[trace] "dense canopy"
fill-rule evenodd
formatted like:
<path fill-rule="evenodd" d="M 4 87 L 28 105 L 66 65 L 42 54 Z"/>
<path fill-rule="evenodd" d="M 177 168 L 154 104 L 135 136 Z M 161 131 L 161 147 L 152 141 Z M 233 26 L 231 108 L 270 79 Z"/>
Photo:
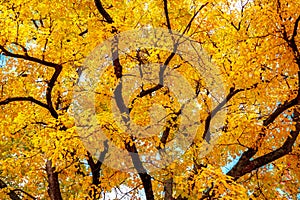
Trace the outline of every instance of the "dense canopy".
<path fill-rule="evenodd" d="M 284 0 L 271 1 L 263 0 L 228 1 L 176 0 L 113 0 L 38 0 L 0 0 L 0 111 L 0 199 L 49 199 L 54 200 L 71 199 L 226 199 L 296 199 L 299 193 L 300 133 L 300 37 L 298 33 L 300 28 L 300 1 Z M 183 78 L 190 87 L 186 88 L 182 81 L 181 94 L 190 92 L 199 107 L 197 115 L 189 115 L 189 122 L 197 125 L 196 132 L 186 149 L 179 149 L 181 155 L 155 170 L 149 170 L 153 160 L 145 159 L 142 153 L 156 151 L 163 152 L 166 146 L 177 137 L 179 126 L 186 119 L 182 111 L 185 104 L 178 100 L 176 94 L 163 84 L 163 80 L 159 80 L 159 84 L 150 83 L 137 86 L 136 90 L 127 93 L 129 99 L 113 102 L 125 83 L 126 74 L 135 68 L 145 66 L 141 75 L 146 75 L 148 70 L 153 71 L 153 63 L 159 64 L 156 72 L 164 73 L 167 68 L 176 73 Z M 119 34 L 146 29 L 164 30 L 171 35 L 172 46 L 168 49 L 151 47 L 127 48 L 123 40 L 118 40 Z M 101 77 L 97 77 L 92 80 L 98 83 L 94 89 L 95 119 L 83 110 L 79 118 L 73 113 L 79 100 L 74 98 L 78 91 L 78 83 L 90 81 L 85 74 L 90 67 L 99 64 L 105 66 Z M 221 94 L 215 95 L 213 88 L 205 75 L 199 72 L 194 64 L 187 61 L 180 53 L 180 39 L 185 38 L 201 49 L 202 65 L 214 70 L 214 76 L 222 80 Z M 103 43 L 110 44 L 108 58 L 101 63 L 88 62 L 86 58 L 96 59 L 98 49 Z M 129 120 L 138 127 L 153 127 L 146 133 L 141 130 L 141 136 L 126 127 Z M 166 116 L 161 132 L 153 134 L 159 127 L 150 123 L 162 115 Z M 85 143 L 90 134 L 82 135 L 82 129 L 94 132 L 88 141 L 100 148 L 95 152 Z M 129 155 L 126 163 L 122 162 L 121 156 L 111 149 L 111 144 Z M 95 122 L 99 125 L 96 129 L 84 129 Z M 126 170 L 115 167 L 113 162 L 130 168 Z M 119 109 L 120 116 L 114 115 L 113 107 Z M 116 121 L 121 119 L 125 122 L 122 127 Z M 126 79 L 130 82 L 135 84 L 135 79 Z M 99 132 L 104 133 L 105 137 L 99 136 Z M 113 161 L 107 162 L 113 156 Z"/>

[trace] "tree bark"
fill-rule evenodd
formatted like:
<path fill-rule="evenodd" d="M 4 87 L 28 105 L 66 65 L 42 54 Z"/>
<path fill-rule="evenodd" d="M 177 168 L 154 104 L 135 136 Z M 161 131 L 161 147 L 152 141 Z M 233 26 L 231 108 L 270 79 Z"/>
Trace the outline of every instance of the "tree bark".
<path fill-rule="evenodd" d="M 172 197 L 173 189 L 173 178 L 169 178 L 171 179 L 166 180 L 164 184 L 164 194 L 165 192 L 164 200 L 173 200 L 174 198 Z"/>
<path fill-rule="evenodd" d="M 54 167 L 52 167 L 52 162 L 49 160 L 47 160 L 46 165 L 46 169 L 48 180 L 47 179 L 49 186 L 48 184 L 48 189 L 47 191 L 49 196 L 51 200 L 62 200 L 62 199 L 59 182 L 58 177 L 58 173 L 56 172 Z"/>

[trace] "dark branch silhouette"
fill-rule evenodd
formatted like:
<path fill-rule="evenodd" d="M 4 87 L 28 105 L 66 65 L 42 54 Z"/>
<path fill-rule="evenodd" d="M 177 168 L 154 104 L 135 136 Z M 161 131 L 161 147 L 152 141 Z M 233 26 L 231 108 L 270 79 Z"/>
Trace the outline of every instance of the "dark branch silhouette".
<path fill-rule="evenodd" d="M 12 102 L 23 101 L 28 101 L 36 104 L 47 109 L 48 109 L 48 105 L 32 97 L 10 97 L 12 98 L 8 98 L 4 100 L 0 101 L 0 105 L 4 105 L 8 104 Z"/>
<path fill-rule="evenodd" d="M 164 0 L 164 9 L 167 25 L 167 26 L 170 32 L 171 30 L 172 32 L 171 25 L 169 17 L 168 6 L 168 1 L 166 0 Z"/>
<path fill-rule="evenodd" d="M 11 190 L 11 192 L 10 190 L 8 194 L 9 196 L 12 200 L 21 200 L 21 198 L 14 192 L 16 191 Z M 3 189 L 8 187 L 8 186 L 4 181 L 0 179 L 0 189 Z"/>
<path fill-rule="evenodd" d="M 297 107 L 294 110 L 293 121 L 296 122 L 296 129 L 297 130 L 289 132 L 291 137 L 288 137 L 285 141 L 282 146 L 271 152 L 259 157 L 254 159 L 255 160 L 249 160 L 257 153 L 257 149 L 251 148 L 250 148 L 243 153 L 242 154 L 239 160 L 235 166 L 226 174 L 230 176 L 231 176 L 235 179 L 239 179 L 238 178 L 259 168 L 284 156 L 291 152 L 294 144 L 299 134 L 300 128 L 300 114 Z"/>
<path fill-rule="evenodd" d="M 88 161 L 87 159 L 89 167 L 90 166 L 92 174 L 92 181 L 94 192 L 90 192 L 90 197 L 94 199 L 98 199 L 96 197 L 97 195 L 96 188 L 101 184 L 100 179 L 101 166 L 102 166 L 106 153 L 107 155 L 108 149 L 108 143 L 107 139 L 104 143 L 104 149 L 101 153 L 97 161 L 95 163 L 92 156 L 89 151 L 88 153 L 87 151 Z"/>
<path fill-rule="evenodd" d="M 220 102 L 210 113 L 207 117 L 205 121 L 205 129 L 202 138 L 206 140 L 209 144 L 211 138 L 210 137 L 210 130 L 209 132 L 210 123 L 213 117 L 225 106 L 227 102 L 231 99 L 237 94 L 244 91 L 250 90 L 257 87 L 258 84 L 257 83 L 248 88 L 236 89 L 234 89 L 234 87 L 231 88 L 229 93 L 225 98 L 225 99 Z"/>
<path fill-rule="evenodd" d="M 104 8 L 100 0 L 94 0 L 96 6 L 100 14 L 103 16 L 106 21 L 106 22 L 110 24 L 114 22 L 112 18 L 107 12 Z"/>

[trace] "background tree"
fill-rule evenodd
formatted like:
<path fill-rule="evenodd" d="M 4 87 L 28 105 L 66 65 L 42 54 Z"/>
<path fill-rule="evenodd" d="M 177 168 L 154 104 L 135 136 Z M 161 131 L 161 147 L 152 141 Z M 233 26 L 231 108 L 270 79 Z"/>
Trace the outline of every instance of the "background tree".
<path fill-rule="evenodd" d="M 155 1 L 90 1 L 86 0 L 68 1 L 2 1 L 0 5 L 0 24 L 2 28 L 0 35 L 0 47 L 2 63 L 0 70 L 0 110 L 0 132 L 1 136 L 0 145 L 0 199 L 50 199 L 54 200 L 67 199 L 102 199 L 112 190 L 124 197 L 154 199 L 200 199 L 221 198 L 296 199 L 299 192 L 299 115 L 299 80 L 300 76 L 299 29 L 299 2 L 286 0 L 270 1 L 169 1 L 165 0 Z M 218 69 L 225 85 L 225 98 L 215 106 L 208 104 L 201 114 L 200 127 L 194 142 L 182 157 L 163 169 L 152 173 L 142 170 L 143 162 L 135 163 L 136 173 L 127 173 L 113 169 L 92 157 L 92 153 L 87 151 L 76 131 L 74 120 L 69 114 L 75 85 L 83 69 L 84 59 L 97 45 L 120 32 L 149 26 L 164 28 L 184 34 L 200 44 L 210 56 L 211 60 Z M 106 74 L 110 75 L 109 81 L 99 86 L 99 113 L 103 113 L 112 93 L 108 88 L 115 88 L 125 69 L 135 64 L 146 64 L 150 62 L 159 62 L 167 64 L 171 68 L 175 68 L 190 81 L 195 78 L 188 75 L 193 70 L 176 55 L 153 49 L 145 49 L 128 53 L 128 56 L 118 56 L 118 46 L 112 51 L 116 57 L 107 69 Z M 178 111 L 179 105 L 165 97 L 165 88 L 148 85 L 143 88 L 147 93 L 141 92 L 135 96 L 143 99 L 144 107 L 134 102 L 127 106 L 132 109 L 130 115 L 138 123 L 147 122 L 149 116 L 142 115 L 153 101 L 162 100 L 165 108 L 170 104 L 173 109 Z M 219 132 L 220 136 L 208 154 L 200 158 L 204 140 L 209 141 L 210 124 L 217 114 L 227 110 L 226 120 Z M 129 152 L 138 152 L 137 144 L 130 135 L 126 138 L 115 130 L 110 139 Z M 167 137 L 154 137 L 158 144 L 155 148 L 163 147 L 172 138 L 172 128 L 176 128 L 176 114 L 173 121 L 170 125 Z M 198 99 L 211 101 L 209 90 Z M 105 140 L 100 156 L 105 158 L 107 151 Z M 108 114 L 99 119 L 112 125 Z M 206 90 L 194 84 L 194 92 Z M 200 83 L 202 78 L 196 77 L 196 83 Z M 150 97 L 153 92 L 157 93 L 155 98 Z M 141 197 L 140 191 L 145 192 Z"/>

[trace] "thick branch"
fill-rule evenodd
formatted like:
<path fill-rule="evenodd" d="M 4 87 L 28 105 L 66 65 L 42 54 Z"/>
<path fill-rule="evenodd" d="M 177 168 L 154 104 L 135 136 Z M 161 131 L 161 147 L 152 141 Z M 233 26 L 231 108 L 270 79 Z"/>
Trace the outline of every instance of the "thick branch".
<path fill-rule="evenodd" d="M 167 23 L 167 28 L 168 26 L 169 31 L 171 31 L 171 26 L 169 16 L 168 7 L 167 3 L 168 5 L 168 1 L 166 0 L 164 0 L 164 10 Z"/>
<path fill-rule="evenodd" d="M 288 101 L 283 104 L 278 106 L 269 116 L 269 117 L 264 120 L 263 123 L 264 126 L 268 126 L 269 124 L 273 123 L 276 118 L 282 113 L 286 110 L 298 104 L 299 104 L 300 100 L 300 71 L 298 71 L 298 93 L 296 97 L 290 101 Z"/>
<path fill-rule="evenodd" d="M 292 100 L 284 103 L 284 104 L 278 106 L 273 113 L 270 114 L 267 119 L 264 120 L 263 123 L 264 126 L 268 126 L 269 124 L 273 123 L 274 120 L 282 113 L 286 110 L 296 105 L 297 105 L 298 101 L 298 99 L 296 98 Z"/>
<path fill-rule="evenodd" d="M 294 28 L 291 40 L 294 40 L 297 34 L 297 31 L 300 20 L 300 15 L 299 15 L 295 22 Z"/>
<path fill-rule="evenodd" d="M 138 173 L 141 180 L 142 181 L 147 200 L 153 200 L 154 198 L 152 187 L 151 177 L 147 172 L 143 165 L 134 142 L 131 145 L 129 142 L 125 142 L 125 147 L 128 152 L 129 152 L 134 166 Z M 119 60 L 118 47 L 118 40 L 117 36 L 115 36 L 112 45 L 112 50 L 111 48 L 113 60 L 114 72 L 119 81 L 122 77 L 122 66 Z M 129 111 L 126 105 L 125 106 L 124 100 L 122 96 L 122 82 L 120 82 L 116 88 L 114 92 L 118 108 L 121 113 L 125 113 L 129 114 Z M 130 120 L 128 114 L 128 117 L 123 117 L 124 122 L 126 123 Z"/>
<path fill-rule="evenodd" d="M 56 111 L 53 106 L 52 99 L 52 91 L 56 81 L 62 70 L 62 66 L 58 64 L 50 62 L 33 57 L 29 56 L 26 51 L 24 55 L 12 53 L 7 50 L 2 46 L 0 46 L 0 49 L 5 56 L 13 57 L 14 58 L 18 58 L 33 62 L 47 66 L 55 69 L 55 71 L 50 80 L 46 91 L 47 109 L 49 110 L 51 114 L 54 118 L 58 118 L 58 115 Z M 35 103 L 36 103 L 41 106 L 46 108 L 45 105 L 36 101 Z"/>
<path fill-rule="evenodd" d="M 290 40 L 288 36 L 288 35 L 284 26 L 282 27 L 284 27 L 283 32 L 283 38 L 288 44 L 288 45 L 292 50 L 294 54 L 294 57 L 298 66 L 298 67 L 300 71 L 300 55 L 297 44 L 296 43 L 295 38 L 297 34 L 299 22 L 300 20 L 300 15 L 299 15 L 295 22 L 295 23 L 294 27 L 293 32 Z"/>
<path fill-rule="evenodd" d="M 10 97 L 12 98 L 8 98 L 2 101 L 0 101 L 0 105 L 4 105 L 8 104 L 12 102 L 24 101 L 28 101 L 36 104 L 42 107 L 48 109 L 51 114 L 53 117 L 57 118 L 58 116 L 57 112 L 55 111 L 53 107 L 52 108 L 48 106 L 51 105 L 52 107 L 52 101 L 50 101 L 46 104 L 38 100 L 33 98 L 34 97 Z M 48 98 L 51 100 L 51 91 L 53 87 L 49 90 L 49 92 L 47 88 L 48 93 L 47 98 L 48 96 L 47 100 L 48 102 Z"/>
<path fill-rule="evenodd" d="M 299 118 L 299 113 L 295 107 L 294 112 L 293 121 L 296 122 L 296 131 L 291 131 L 291 137 L 288 137 L 284 143 L 281 147 L 269 153 L 259 157 L 251 161 L 250 160 L 256 153 L 258 149 L 249 149 L 243 153 L 237 164 L 235 164 L 231 170 L 226 174 L 233 177 L 237 179 L 242 176 L 265 165 L 278 159 L 286 155 L 292 151 L 292 147 L 296 140 L 299 134 L 300 127 Z M 286 110 L 294 106 L 299 104 L 300 100 L 300 70 L 298 73 L 298 94 L 296 98 L 281 105 L 277 107 L 274 112 L 271 113 L 268 118 L 263 121 L 263 125 L 266 126 L 274 122 L 277 117 Z"/>
<path fill-rule="evenodd" d="M 292 147 L 296 140 L 299 134 L 300 126 L 299 117 L 299 113 L 295 107 L 294 112 L 293 121 L 297 123 L 296 126 L 296 131 L 291 131 L 291 137 L 288 137 L 284 143 L 281 147 L 269 153 L 259 157 L 251 161 L 250 160 L 256 153 L 258 149 L 249 149 L 243 153 L 237 164 L 226 174 L 233 177 L 236 179 L 248 173 L 280 158 L 286 155 L 292 151 Z M 268 118 L 263 121 L 263 126 L 267 126 L 273 122 L 278 116 L 286 110 L 294 106 L 299 104 L 300 100 L 300 71 L 298 71 L 298 93 L 296 98 L 281 105 L 277 107 L 274 112 L 271 113 Z"/>
<path fill-rule="evenodd" d="M 140 178 L 141 178 L 146 196 L 146 199 L 149 200 L 154 200 L 154 196 L 152 186 L 151 176 L 147 173 L 146 169 L 144 168 L 141 160 L 138 153 L 135 143 L 129 144 L 131 143 L 126 143 L 125 146 L 128 152 L 130 152 L 130 154 L 133 164 L 135 168 L 138 172 Z"/>
<path fill-rule="evenodd" d="M 258 149 L 249 148 L 247 151 L 243 152 L 239 160 L 235 166 L 226 174 L 233 177 L 236 179 L 245 174 L 249 172 L 250 172 L 251 166 L 249 165 L 250 161 L 250 157 L 251 158 L 256 154 L 257 150 Z"/>
<path fill-rule="evenodd" d="M 296 98 L 290 101 L 286 102 L 282 105 L 279 105 L 273 113 L 269 115 L 269 117 L 263 121 L 263 125 L 266 126 L 267 126 L 273 122 L 281 113 L 290 108 L 296 105 L 300 102 L 300 72 L 298 72 L 298 94 Z M 297 64 L 300 70 L 300 57 L 297 45 L 296 46 L 295 38 L 297 34 L 297 31 L 300 19 L 300 17 L 299 15 L 297 19 L 296 19 L 294 27 L 292 36 L 290 40 L 288 39 L 287 34 L 285 31 L 285 29 L 283 35 L 284 35 L 284 39 L 288 44 L 291 48 L 293 50 L 295 59 Z"/>
<path fill-rule="evenodd" d="M 89 192 L 89 195 L 91 198 L 96 200 L 97 198 L 98 193 L 97 191 L 97 187 L 99 187 L 100 183 L 101 183 L 100 178 L 101 167 L 103 163 L 104 158 L 108 151 L 108 142 L 107 139 L 104 143 L 104 149 L 101 153 L 96 163 L 94 161 L 92 156 L 88 151 L 87 153 L 88 159 L 88 163 L 91 169 L 92 175 L 92 191 Z"/>
<path fill-rule="evenodd" d="M 101 167 L 106 154 L 107 154 L 108 150 L 108 143 L 107 139 L 104 143 L 104 148 L 103 152 L 101 152 L 100 156 L 96 163 L 94 161 L 92 155 L 88 152 L 87 151 L 88 159 L 88 163 L 91 169 L 92 175 L 92 184 L 98 186 L 100 185 L 100 179 L 99 181 L 100 175 Z"/>
<path fill-rule="evenodd" d="M 62 70 L 62 66 L 58 65 L 57 65 L 55 69 L 55 71 L 50 80 L 48 84 L 48 86 L 46 90 L 46 98 L 48 107 L 51 114 L 54 118 L 58 118 L 58 115 L 54 107 L 53 108 L 52 95 L 52 91 L 56 81 Z"/>
<path fill-rule="evenodd" d="M 48 109 L 48 105 L 40 101 L 35 99 L 32 97 L 10 97 L 12 98 L 8 98 L 2 101 L 0 101 L 0 105 L 4 105 L 8 104 L 12 102 L 23 101 L 28 101 L 36 104 L 47 109 Z"/>
<path fill-rule="evenodd" d="M 61 195 L 59 182 L 58 177 L 58 173 L 56 172 L 54 167 L 52 167 L 52 162 L 49 160 L 47 160 L 46 165 L 46 171 L 48 179 L 47 178 L 48 184 L 48 189 L 47 191 L 49 196 L 51 200 L 62 200 L 62 196 Z"/>
<path fill-rule="evenodd" d="M 211 138 L 210 137 L 209 126 L 210 128 L 210 123 L 212 119 L 222 108 L 227 102 L 237 94 L 240 92 L 249 90 L 257 87 L 258 84 L 257 83 L 248 88 L 238 89 L 235 90 L 234 87 L 230 88 L 230 91 L 228 95 L 216 106 L 208 116 L 205 121 L 205 129 L 202 138 L 206 140 L 209 144 Z"/>
<path fill-rule="evenodd" d="M 112 55 L 114 70 L 115 70 L 114 72 L 117 78 L 120 79 L 122 76 L 122 69 L 123 69 L 119 59 L 119 53 L 118 49 L 119 39 L 117 35 L 115 36 L 114 37 L 114 38 L 112 42 L 112 47 L 111 52 L 112 50 Z"/>
<path fill-rule="evenodd" d="M 171 130 L 171 126 L 172 127 L 176 128 L 176 124 L 172 124 L 172 123 L 176 123 L 176 122 L 178 119 L 184 106 L 184 104 L 179 111 L 173 113 L 174 115 L 169 122 L 168 120 L 165 127 L 165 131 L 164 129 L 161 139 L 160 137 L 160 144 L 163 144 L 163 146 L 165 146 Z M 161 145 L 160 145 L 156 147 L 159 151 L 160 150 L 162 149 Z"/>
<path fill-rule="evenodd" d="M 290 135 L 285 141 L 281 147 L 269 153 L 259 157 L 251 161 L 250 162 L 250 158 L 251 158 L 256 154 L 257 150 L 251 148 L 244 152 L 238 162 L 227 174 L 227 175 L 231 176 L 235 179 L 237 179 L 242 176 L 265 165 L 278 159 L 286 155 L 292 151 L 292 148 L 299 134 L 300 128 L 300 120 L 299 116 L 298 108 L 295 108 L 294 111 L 293 121 L 296 122 L 296 130 L 290 132 Z"/>
<path fill-rule="evenodd" d="M 122 72 L 123 68 L 120 62 L 119 58 L 118 43 L 119 43 L 118 36 L 114 36 L 114 38 L 112 42 L 112 47 L 111 52 L 112 50 L 112 55 L 114 70 L 114 74 L 116 75 L 117 79 L 121 79 L 123 75 Z M 119 109 L 120 113 L 122 113 L 122 117 L 125 123 L 129 122 L 129 118 L 127 117 L 129 113 L 127 106 L 125 104 L 122 94 L 122 81 L 120 80 L 114 92 L 115 96 L 116 103 Z"/>
<path fill-rule="evenodd" d="M 175 43 L 173 48 L 173 52 L 167 57 L 169 58 L 167 58 L 162 66 L 160 66 L 159 77 L 159 85 L 163 86 L 164 84 L 164 73 L 166 68 L 171 61 L 172 59 L 175 55 L 178 47 L 178 43 Z"/>
<path fill-rule="evenodd" d="M 106 21 L 106 22 L 110 24 L 114 22 L 112 18 L 111 17 L 104 8 L 100 0 L 94 0 L 96 6 L 100 14 L 103 16 Z"/>
<path fill-rule="evenodd" d="M 300 15 L 299 15 L 295 22 L 293 33 L 291 39 L 289 43 L 291 47 L 293 50 L 295 59 L 299 69 L 300 71 L 300 55 L 297 44 L 296 43 L 295 38 L 297 34 L 298 30 L 298 27 L 300 19 Z"/>
<path fill-rule="evenodd" d="M 0 46 L 0 49 L 1 51 L 4 55 L 5 56 L 16 58 L 20 58 L 25 60 L 30 61 L 41 64 L 42 65 L 43 65 L 54 68 L 56 69 L 58 65 L 58 64 L 50 62 L 44 60 L 29 56 L 28 54 L 20 55 L 22 54 L 17 54 L 10 52 L 7 50 L 2 46 Z"/>
<path fill-rule="evenodd" d="M 131 104 L 132 106 L 135 101 L 136 100 L 139 98 L 141 98 L 150 94 L 162 88 L 163 86 L 159 84 L 157 84 L 157 85 L 153 87 L 146 90 L 142 90 L 138 96 L 137 94 L 137 97 L 132 100 Z"/>
<path fill-rule="evenodd" d="M 174 198 L 172 197 L 173 191 L 173 178 L 171 178 L 167 180 L 164 182 L 164 194 L 165 192 L 164 200 L 173 200 Z"/>

